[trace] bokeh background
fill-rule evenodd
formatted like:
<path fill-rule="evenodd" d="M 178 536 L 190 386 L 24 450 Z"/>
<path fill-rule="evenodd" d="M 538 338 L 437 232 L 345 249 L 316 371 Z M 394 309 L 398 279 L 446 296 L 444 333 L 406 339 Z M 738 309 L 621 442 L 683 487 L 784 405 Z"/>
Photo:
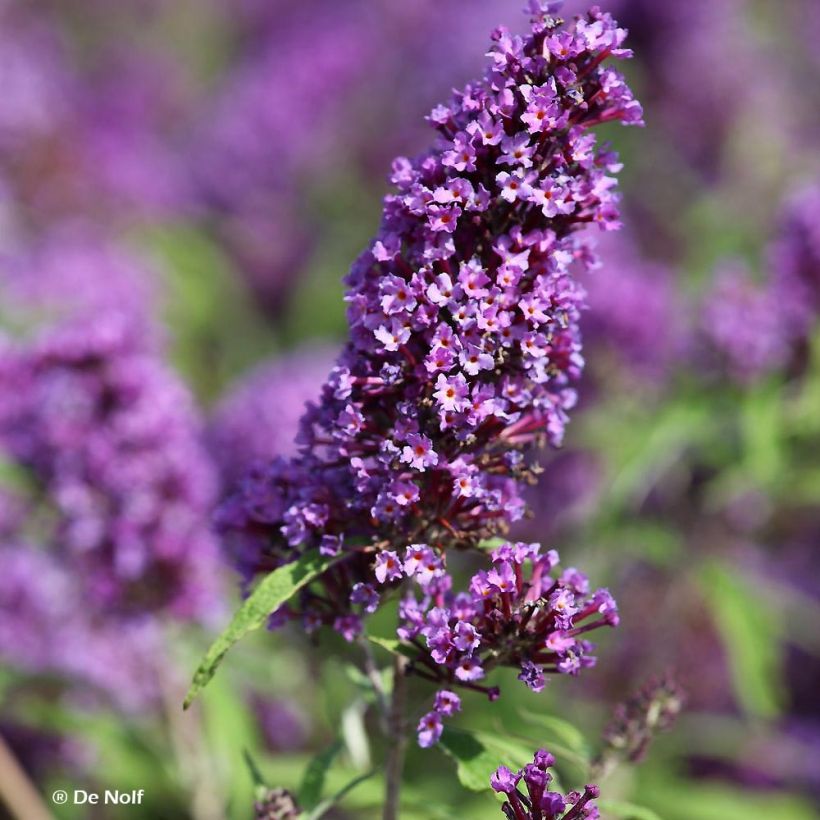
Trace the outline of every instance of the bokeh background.
<path fill-rule="evenodd" d="M 355 651 L 331 635 L 314 644 L 298 631 L 259 635 L 237 647 L 195 709 L 182 715 L 181 695 L 200 654 L 239 600 L 238 582 L 209 526 L 214 507 L 250 462 L 293 451 L 296 420 L 321 383 L 345 332 L 341 277 L 376 227 L 390 159 L 422 150 L 431 136 L 423 115 L 481 68 L 490 30 L 500 22 L 521 29 L 520 0 L 0 0 L 0 763 L 0 796 L 26 820 L 36 818 L 27 780 L 57 818 L 245 818 L 253 815 L 252 758 L 267 783 L 297 789 L 312 758 L 330 748 L 327 795 L 379 762 L 382 751 Z M 509 679 L 499 704 L 469 698 L 462 719 L 512 738 L 538 738 L 558 753 L 560 773 L 573 782 L 573 754 L 595 746 L 612 708 L 654 675 L 671 673 L 687 693 L 686 710 L 640 766 L 622 766 L 602 783 L 611 816 L 676 820 L 809 819 L 820 801 L 820 97 L 820 5 L 814 0 L 603 0 L 629 30 L 636 58 L 626 69 L 646 112 L 646 129 L 608 132 L 623 160 L 623 233 L 601 240 L 604 265 L 589 278 L 581 400 L 562 451 L 543 454 L 544 476 L 531 495 L 535 514 L 516 535 L 547 543 L 611 588 L 622 608 L 622 626 L 602 639 L 599 665 L 580 680 L 557 679 L 539 697 Z M 500 817 L 494 798 L 463 791 L 439 750 L 410 751 L 404 818 Z M 54 806 L 48 798 L 54 789 L 146 789 L 141 807 Z M 353 789 L 332 817 L 377 817 L 382 786 L 378 772 Z M 587 739 L 575 737 L 548 716 L 572 721 Z"/>

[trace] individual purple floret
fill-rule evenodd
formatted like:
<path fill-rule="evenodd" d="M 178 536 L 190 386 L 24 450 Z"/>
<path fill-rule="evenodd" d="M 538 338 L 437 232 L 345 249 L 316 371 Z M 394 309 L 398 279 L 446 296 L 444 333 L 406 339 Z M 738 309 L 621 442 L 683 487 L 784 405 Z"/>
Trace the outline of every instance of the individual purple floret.
<path fill-rule="evenodd" d="M 443 730 L 443 719 L 451 717 L 461 710 L 461 700 L 454 692 L 447 690 L 441 690 L 436 693 L 433 709 L 422 717 L 417 728 L 418 743 L 423 748 L 427 748 L 438 742 Z"/>
<path fill-rule="evenodd" d="M 396 191 L 386 197 L 380 234 L 346 277 L 350 339 L 323 389 L 321 401 L 302 418 L 299 457 L 251 472 L 219 516 L 225 535 L 242 543 L 242 566 L 247 576 L 289 562 L 330 535 L 339 539 L 346 559 L 327 572 L 327 595 L 302 594 L 300 612 L 329 625 L 348 609 L 351 583 L 373 581 L 373 553 L 416 543 L 469 549 L 523 515 L 522 487 L 535 476 L 522 451 L 542 441 L 559 444 L 575 394 L 573 385 L 582 368 L 578 322 L 584 294 L 570 272 L 593 258 L 582 230 L 592 224 L 609 231 L 619 228 L 615 173 L 621 168 L 613 152 L 597 147 L 590 127 L 605 122 L 641 123 L 641 110 L 620 73 L 604 64 L 606 57 L 627 57 L 625 34 L 609 15 L 594 11 L 567 28 L 535 2 L 531 34 L 524 39 L 499 28 L 494 33 L 486 77 L 457 93 L 449 105 L 437 106 L 428 118 L 437 135 L 433 149 L 414 160 L 396 159 L 391 176 Z"/>
<path fill-rule="evenodd" d="M 599 811 L 592 801 L 600 795 L 599 787 L 592 785 L 585 786 L 583 792 L 573 791 L 565 795 L 549 789 L 554 776 L 547 770 L 555 764 L 555 757 L 544 749 L 540 749 L 535 754 L 532 762 L 515 773 L 502 764 L 489 779 L 492 789 L 506 798 L 501 808 L 508 820 L 579 820 L 585 818 L 596 820 L 600 817 Z"/>
<path fill-rule="evenodd" d="M 413 566 L 415 556 L 405 562 L 405 573 L 416 580 L 425 594 L 420 601 L 410 592 L 400 604 L 398 637 L 415 648 L 418 654 L 411 667 L 414 674 L 440 684 L 480 690 L 497 699 L 499 690 L 477 684 L 492 667 L 509 666 L 519 669 L 519 680 L 537 693 L 545 687 L 545 674 L 577 675 L 582 668 L 594 666 L 593 645 L 584 637 L 596 628 L 618 625 L 618 608 L 606 588 L 591 592 L 586 575 L 571 567 L 558 574 L 554 572 L 559 559 L 554 549 L 542 555 L 538 544 L 506 543 L 492 552 L 492 568 L 474 574 L 467 593 L 452 594 L 449 579 L 431 548 L 418 546 L 407 548 L 421 556 L 417 566 Z M 420 728 L 420 745 L 429 745 L 437 736 L 435 723 Z M 431 715 L 443 713 L 437 706 Z"/>

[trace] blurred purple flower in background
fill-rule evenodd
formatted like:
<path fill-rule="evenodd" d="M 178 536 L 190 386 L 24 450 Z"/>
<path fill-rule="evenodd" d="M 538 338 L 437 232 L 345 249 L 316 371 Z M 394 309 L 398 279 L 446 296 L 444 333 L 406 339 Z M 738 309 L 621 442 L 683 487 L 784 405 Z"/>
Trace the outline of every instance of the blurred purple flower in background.
<path fill-rule="evenodd" d="M 363 2 L 352 0 L 342 6 L 327 0 L 311 0 L 305 3 L 276 3 L 237 2 L 240 53 L 199 115 L 201 123 L 194 131 L 194 168 L 203 207 L 263 304 L 276 312 L 295 285 L 295 274 L 304 269 L 329 228 L 311 217 L 311 199 L 326 197 L 350 166 L 366 185 L 381 189 L 382 167 L 399 145 L 420 140 L 419 117 L 440 96 L 479 67 L 480 48 L 488 31 L 510 3 L 494 0 L 478 8 L 450 0 L 403 5 L 385 1 Z M 406 67 L 410 61 L 416 67 L 409 83 Z M 447 53 L 446 70 L 437 57 Z"/>
<path fill-rule="evenodd" d="M 702 330 L 716 351 L 724 357 L 730 374 L 740 382 L 746 382 L 789 365 L 799 348 L 804 345 L 820 310 L 820 232 L 817 227 L 817 219 L 820 215 L 820 188 L 807 186 L 787 195 L 777 220 L 776 233 L 766 250 L 761 280 L 756 282 L 742 263 L 725 263 L 716 273 L 712 292 L 707 294 L 704 301 Z"/>
<path fill-rule="evenodd" d="M 131 220 L 152 222 L 180 218 L 194 213 L 195 196 L 189 168 L 184 161 L 191 136 L 189 123 L 195 100 L 183 71 L 169 52 L 157 50 L 135 50 L 107 55 L 84 81 L 77 105 L 80 120 L 77 137 L 90 196 L 105 203 L 107 209 L 128 215 Z"/>
<path fill-rule="evenodd" d="M 609 234 L 601 241 L 599 250 L 603 263 L 584 274 L 582 281 L 587 290 L 588 310 L 582 315 L 581 326 L 585 344 L 595 351 L 587 357 L 603 369 L 613 362 L 630 372 L 647 380 L 662 381 L 686 348 L 685 333 L 689 317 L 682 310 L 684 300 L 678 292 L 674 272 L 666 265 L 651 261 L 623 234 Z"/>
<path fill-rule="evenodd" d="M 101 608 L 124 612 L 167 609 L 179 617 L 202 619 L 215 615 L 217 551 L 207 520 L 216 494 L 216 476 L 201 440 L 201 422 L 189 391 L 163 361 L 143 294 L 152 275 L 121 251 L 68 235 L 63 258 L 57 236 L 38 252 L 15 259 L 2 283 L 7 306 L 16 318 L 30 317 L 29 338 L 5 340 L 2 371 L 3 405 L 0 415 L 0 441 L 8 456 L 29 472 L 38 491 L 33 500 L 53 548 L 81 571 L 85 593 Z"/>
<path fill-rule="evenodd" d="M 775 300 L 765 286 L 755 282 L 747 268 L 741 262 L 726 263 L 716 272 L 714 288 L 707 298 L 703 316 L 703 331 L 716 350 L 725 358 L 730 375 L 740 382 L 746 382 L 785 364 L 790 354 L 792 329 L 787 326 L 783 310 L 785 300 Z"/>
<path fill-rule="evenodd" d="M 209 423 L 208 440 L 225 487 L 232 488 L 236 481 L 254 464 L 266 464 L 278 456 L 292 457 L 297 451 L 296 439 L 300 421 L 308 403 L 318 399 L 326 377 L 338 352 L 335 348 L 313 347 L 281 355 L 257 366 L 227 389 L 225 396 L 213 411 Z"/>
<path fill-rule="evenodd" d="M 127 711 L 143 710 L 154 703 L 159 695 L 159 685 L 156 675 L 156 660 L 161 653 L 161 635 L 157 623 L 147 619 L 112 621 L 88 609 L 85 589 L 78 582 L 77 569 L 72 563 L 30 544 L 10 545 L 4 541 L 0 551 L 3 572 L 0 583 L 0 659 L 9 666 L 37 676 L 59 676 L 76 686 L 78 695 L 89 704 L 101 698 Z"/>

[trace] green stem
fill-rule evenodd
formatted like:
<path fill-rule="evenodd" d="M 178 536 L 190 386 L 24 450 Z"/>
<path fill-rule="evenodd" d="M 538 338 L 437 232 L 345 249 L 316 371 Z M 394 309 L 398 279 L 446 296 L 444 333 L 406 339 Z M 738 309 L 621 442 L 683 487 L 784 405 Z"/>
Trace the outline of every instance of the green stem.
<path fill-rule="evenodd" d="M 400 794 L 406 742 L 405 710 L 407 681 L 406 676 L 407 659 L 402 656 L 396 656 L 394 663 L 393 688 L 388 719 L 388 747 L 385 771 L 386 784 L 383 820 L 398 820 L 399 814 Z"/>

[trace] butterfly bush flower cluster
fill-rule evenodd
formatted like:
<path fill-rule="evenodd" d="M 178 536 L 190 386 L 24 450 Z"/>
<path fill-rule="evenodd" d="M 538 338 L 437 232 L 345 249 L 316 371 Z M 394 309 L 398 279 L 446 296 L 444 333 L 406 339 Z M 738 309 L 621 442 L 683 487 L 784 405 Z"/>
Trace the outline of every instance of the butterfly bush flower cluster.
<path fill-rule="evenodd" d="M 565 795 L 549 789 L 554 776 L 549 771 L 556 759 L 547 750 L 539 749 L 535 754 L 532 762 L 516 772 L 505 766 L 500 766 L 491 777 L 490 784 L 493 790 L 506 798 L 501 808 L 508 820 L 579 820 L 585 818 L 595 820 L 601 816 L 593 801 L 600 794 L 597 786 L 587 785 L 582 792 L 574 791 Z"/>
<path fill-rule="evenodd" d="M 443 548 L 471 548 L 523 516 L 522 488 L 535 477 L 524 451 L 536 442 L 560 443 L 582 364 L 578 319 L 584 296 L 570 269 L 594 261 L 582 229 L 592 224 L 609 231 L 619 227 L 615 173 L 621 168 L 613 152 L 597 147 L 590 126 L 605 122 L 641 123 L 641 110 L 621 75 L 603 63 L 607 57 L 626 57 L 625 32 L 607 15 L 596 10 L 565 29 L 547 4 L 533 3 L 532 32 L 524 39 L 499 28 L 494 34 L 486 78 L 457 92 L 451 104 L 436 107 L 428 118 L 437 135 L 433 149 L 414 160 L 396 159 L 391 178 L 396 190 L 386 198 L 380 234 L 346 277 L 350 337 L 317 402 L 301 420 L 301 455 L 252 471 L 218 517 L 227 538 L 242 542 L 243 571 L 248 578 L 294 559 L 306 548 L 344 557 L 324 575 L 325 595 L 303 592 L 300 604 L 277 613 L 277 621 L 300 615 L 308 628 L 329 623 L 350 640 L 360 631 L 360 617 L 379 605 L 372 565 L 381 550 L 420 544 L 444 568 Z"/>
<path fill-rule="evenodd" d="M 593 646 L 584 636 L 597 628 L 618 625 L 618 608 L 607 589 L 590 590 L 589 578 L 573 567 L 555 573 L 559 558 L 555 549 L 542 554 L 538 544 L 506 543 L 493 551 L 491 569 L 478 571 L 471 579 L 468 592 L 452 594 L 449 576 L 443 572 L 440 561 L 428 546 L 408 546 L 401 571 L 415 580 L 424 593 L 421 601 L 411 592 L 400 602 L 399 638 L 415 647 L 418 655 L 411 668 L 413 673 L 433 682 L 485 691 L 493 701 L 500 694 L 498 689 L 477 684 L 493 666 L 517 666 L 520 680 L 536 693 L 544 689 L 547 674 L 577 675 L 583 668 L 594 665 Z M 437 692 L 435 709 L 423 718 L 419 726 L 419 741 L 422 746 L 432 745 L 442 733 L 442 717 L 450 717 L 461 707 L 457 697 L 447 690 Z M 383 568 L 397 561 L 397 555 L 388 551 L 378 555 L 376 577 L 389 579 Z"/>
<path fill-rule="evenodd" d="M 207 522 L 216 492 L 215 472 L 201 441 L 201 424 L 190 393 L 161 358 L 147 308 L 127 282 L 128 272 L 138 281 L 147 275 L 143 267 L 136 274 L 113 249 L 83 255 L 84 263 L 71 268 L 78 249 L 67 246 L 64 266 L 47 264 L 52 255 L 34 255 L 9 268 L 2 284 L 5 296 L 18 305 L 18 316 L 43 312 L 52 320 L 27 328 L 30 336 L 4 339 L 0 361 L 0 447 L 4 456 L 23 470 L 35 488 L 25 518 L 26 531 L 52 547 L 56 560 L 70 563 L 83 585 L 85 600 L 99 611 L 127 615 L 164 610 L 184 619 L 212 617 L 219 596 L 217 579 L 218 549 Z M 74 282 L 74 301 L 62 298 Z"/>

